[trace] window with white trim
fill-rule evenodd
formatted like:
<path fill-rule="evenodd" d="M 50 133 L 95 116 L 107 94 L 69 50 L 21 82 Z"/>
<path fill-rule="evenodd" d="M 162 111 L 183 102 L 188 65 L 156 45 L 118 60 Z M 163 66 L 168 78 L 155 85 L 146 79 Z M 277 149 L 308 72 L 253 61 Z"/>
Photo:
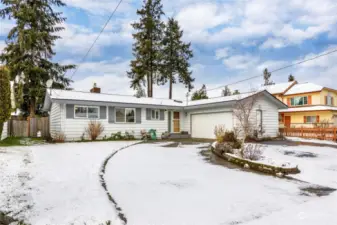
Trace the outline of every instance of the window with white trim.
<path fill-rule="evenodd" d="M 136 121 L 136 117 L 135 119 L 136 112 L 135 108 L 116 108 L 115 114 L 116 122 L 117 123 L 135 123 Z"/>
<path fill-rule="evenodd" d="M 317 121 L 317 116 L 305 116 L 306 118 L 306 123 L 316 123 Z"/>
<path fill-rule="evenodd" d="M 75 104 L 74 109 L 74 118 L 84 118 L 95 119 L 99 119 L 99 107 L 95 106 L 76 106 Z"/>
<path fill-rule="evenodd" d="M 160 114 L 159 110 L 151 110 L 151 120 L 159 120 L 160 118 Z"/>
<path fill-rule="evenodd" d="M 298 106 L 307 105 L 308 103 L 308 97 L 306 96 L 299 97 L 301 96 L 297 97 L 295 97 L 291 98 L 291 105 L 294 106 Z"/>

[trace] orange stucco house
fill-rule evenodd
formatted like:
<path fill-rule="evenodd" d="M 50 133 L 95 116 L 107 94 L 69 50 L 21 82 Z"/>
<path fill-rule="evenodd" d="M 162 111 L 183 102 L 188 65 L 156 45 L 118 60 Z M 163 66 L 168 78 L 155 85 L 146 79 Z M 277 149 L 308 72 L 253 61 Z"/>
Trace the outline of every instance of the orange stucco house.
<path fill-rule="evenodd" d="M 328 123 L 332 126 L 337 126 L 337 90 L 325 87 L 312 83 L 299 83 L 296 81 L 283 83 L 267 86 L 266 89 L 278 99 L 288 105 L 289 109 L 279 110 L 279 119 L 280 127 L 313 127 L 317 123 Z"/>

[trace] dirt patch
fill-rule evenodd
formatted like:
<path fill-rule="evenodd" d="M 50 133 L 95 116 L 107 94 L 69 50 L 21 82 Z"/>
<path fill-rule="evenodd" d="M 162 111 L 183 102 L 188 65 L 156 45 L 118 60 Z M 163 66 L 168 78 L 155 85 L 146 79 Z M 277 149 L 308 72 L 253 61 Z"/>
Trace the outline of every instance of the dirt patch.
<path fill-rule="evenodd" d="M 326 196 L 330 194 L 335 191 L 337 190 L 332 188 L 320 186 L 306 186 L 308 187 L 304 187 L 300 188 L 301 191 L 301 195 L 309 196 L 311 195 L 315 195 L 319 197 Z"/>

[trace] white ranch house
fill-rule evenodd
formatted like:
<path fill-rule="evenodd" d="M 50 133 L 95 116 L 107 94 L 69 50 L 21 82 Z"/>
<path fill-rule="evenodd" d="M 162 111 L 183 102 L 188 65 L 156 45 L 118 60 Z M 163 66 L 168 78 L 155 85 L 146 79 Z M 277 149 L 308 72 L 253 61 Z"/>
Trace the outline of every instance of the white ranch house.
<path fill-rule="evenodd" d="M 235 124 L 237 124 L 236 118 L 233 114 L 233 107 L 238 100 L 251 97 L 253 93 L 193 101 L 184 102 L 175 100 L 150 98 L 139 98 L 131 96 L 115 95 L 99 93 L 62 90 L 53 89 L 45 95 L 44 109 L 50 111 L 50 132 L 52 137 L 59 133 L 65 134 L 67 140 L 79 140 L 83 134 L 90 120 L 98 120 L 103 124 L 105 129 L 99 138 L 108 137 L 113 133 L 129 131 L 127 132 L 133 132 L 138 139 L 141 135 L 139 131 L 144 130 L 155 129 L 159 138 L 163 132 L 168 132 L 172 134 L 179 134 L 182 132 L 190 134 L 192 138 L 215 138 L 214 133 L 214 127 L 217 125 L 224 125 L 226 129 L 231 130 Z M 251 119 L 253 119 L 255 124 L 262 124 L 265 131 L 264 136 L 275 137 L 278 135 L 278 109 L 287 109 L 287 106 L 266 91 L 261 91 L 257 101 L 252 112 Z"/>

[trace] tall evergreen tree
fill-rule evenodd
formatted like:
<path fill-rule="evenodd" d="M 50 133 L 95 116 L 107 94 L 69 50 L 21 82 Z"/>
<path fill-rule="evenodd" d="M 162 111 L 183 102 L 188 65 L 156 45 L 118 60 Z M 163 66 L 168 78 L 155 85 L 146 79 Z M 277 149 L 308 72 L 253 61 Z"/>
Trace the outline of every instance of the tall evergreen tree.
<path fill-rule="evenodd" d="M 225 89 L 222 90 L 222 96 L 231 96 L 232 95 L 231 91 L 228 86 L 225 86 Z"/>
<path fill-rule="evenodd" d="M 178 75 L 178 81 L 184 84 L 186 88 L 190 91 L 193 87 L 194 78 L 191 77 L 192 73 L 189 69 L 190 64 L 189 59 L 193 57 L 190 43 L 184 43 L 182 39 L 183 35 L 183 32 L 180 28 L 178 22 L 172 18 L 169 18 L 166 27 L 162 43 L 163 44 L 162 59 L 162 66 L 161 70 L 162 74 L 161 81 L 163 85 L 168 79 L 169 83 L 169 99 L 172 99 L 172 94 L 173 84 L 177 82 L 176 75 Z"/>
<path fill-rule="evenodd" d="M 264 86 L 272 85 L 275 83 L 269 79 L 271 78 L 271 73 L 267 70 L 269 69 L 265 68 L 263 73 L 264 79 Z"/>
<path fill-rule="evenodd" d="M 290 82 L 295 81 L 295 78 L 291 73 L 288 78 L 289 83 Z"/>
<path fill-rule="evenodd" d="M 7 45 L 0 57 L 9 70 L 13 81 L 18 76 L 22 86 L 22 97 L 28 105 L 30 116 L 35 116 L 37 104 L 43 100 L 45 93 L 45 84 L 48 79 L 54 79 L 53 87 L 64 88 L 72 81 L 64 76 L 66 71 L 75 67 L 74 65 L 62 65 L 52 62 L 52 57 L 56 54 L 53 50 L 55 41 L 60 38 L 56 33 L 64 29 L 64 28 L 58 25 L 66 21 L 61 12 L 54 12 L 55 7 L 66 6 L 61 0 L 0 0 L 5 7 L 0 10 L 0 17 L 7 18 L 15 20 L 15 26 L 12 28 L 7 37 Z M 15 85 L 15 87 L 20 87 L 20 85 Z M 21 92 L 16 89 L 16 93 Z"/>
<path fill-rule="evenodd" d="M 127 72 L 128 76 L 131 80 L 131 87 L 136 89 L 143 85 L 147 87 L 147 93 L 148 97 L 153 97 L 153 83 L 158 83 L 160 79 L 161 51 L 161 42 L 165 25 L 161 20 L 161 16 L 164 15 L 162 8 L 161 0 L 144 0 L 143 9 L 137 10 L 137 14 L 141 18 L 136 22 L 131 25 L 137 33 L 132 34 L 135 41 L 133 45 L 133 54 L 135 58 L 130 64 L 131 70 Z"/>
<path fill-rule="evenodd" d="M 206 88 L 206 86 L 207 85 L 203 84 L 201 89 L 200 90 L 196 90 L 192 95 L 192 96 L 191 100 L 193 101 L 195 100 L 208 99 Z"/>
<path fill-rule="evenodd" d="M 11 100 L 10 96 L 11 96 L 10 84 L 9 73 L 7 69 L 3 66 L 0 66 L 0 114 L 0 139 L 1 137 L 2 131 L 4 122 L 5 122 L 10 118 L 11 114 Z"/>

